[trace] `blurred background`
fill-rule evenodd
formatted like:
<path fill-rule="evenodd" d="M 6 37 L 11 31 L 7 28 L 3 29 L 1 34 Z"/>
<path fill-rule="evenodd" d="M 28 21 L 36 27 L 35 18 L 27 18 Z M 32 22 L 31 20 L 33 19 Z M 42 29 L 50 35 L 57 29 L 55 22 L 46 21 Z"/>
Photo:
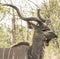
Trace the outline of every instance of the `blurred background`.
<path fill-rule="evenodd" d="M 41 9 L 40 13 L 42 17 L 42 18 L 47 19 L 49 19 L 51 21 L 48 25 L 52 30 L 53 31 L 58 35 L 58 42 L 60 46 L 60 0 L 0 0 L 0 43 L 0 47 L 8 47 L 12 45 L 12 44 L 16 44 L 15 43 L 24 41 L 25 42 L 29 42 L 31 45 L 32 43 L 33 31 L 34 33 L 33 29 L 29 29 L 26 22 L 20 19 L 18 16 L 16 11 L 10 7 L 3 7 L 1 4 L 10 4 L 14 5 L 18 7 L 21 13 L 24 17 L 31 17 L 32 16 L 37 17 L 37 10 L 38 8 Z M 49 44 L 49 46 L 45 47 L 45 52 L 44 59 L 59 59 L 60 57 L 60 48 L 57 48 L 57 46 L 52 40 Z"/>

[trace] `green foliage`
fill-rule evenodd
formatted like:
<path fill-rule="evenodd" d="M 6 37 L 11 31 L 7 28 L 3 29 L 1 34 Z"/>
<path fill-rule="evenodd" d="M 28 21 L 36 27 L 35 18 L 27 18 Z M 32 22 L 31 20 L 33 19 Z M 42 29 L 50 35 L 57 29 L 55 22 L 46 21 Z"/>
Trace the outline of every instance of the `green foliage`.
<path fill-rule="evenodd" d="M 3 28 L 1 26 L 0 29 L 0 46 L 3 47 L 1 46 L 5 47 L 8 46 L 7 40 L 9 36 L 5 33 Z"/>

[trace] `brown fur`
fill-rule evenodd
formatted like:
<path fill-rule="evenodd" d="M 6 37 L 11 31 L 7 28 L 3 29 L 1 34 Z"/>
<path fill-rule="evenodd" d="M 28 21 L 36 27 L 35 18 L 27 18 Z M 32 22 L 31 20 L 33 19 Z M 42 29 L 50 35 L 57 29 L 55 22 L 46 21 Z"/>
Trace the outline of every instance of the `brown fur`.
<path fill-rule="evenodd" d="M 29 43 L 27 42 L 20 42 L 18 43 L 17 43 L 11 46 L 11 47 L 15 47 L 23 45 L 29 46 Z"/>

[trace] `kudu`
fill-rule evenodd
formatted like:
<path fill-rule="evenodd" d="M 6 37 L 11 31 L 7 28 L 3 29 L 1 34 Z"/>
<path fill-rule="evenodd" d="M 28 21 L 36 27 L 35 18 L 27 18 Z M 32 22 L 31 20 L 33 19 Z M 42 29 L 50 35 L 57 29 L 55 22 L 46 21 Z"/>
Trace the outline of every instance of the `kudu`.
<path fill-rule="evenodd" d="M 57 47 L 59 47 L 59 45 L 57 41 L 58 36 L 52 31 L 50 30 L 47 30 L 43 31 L 44 34 L 47 39 L 46 42 L 48 47 L 50 41 L 53 39 L 54 39 L 57 44 Z M 47 20 L 42 18 L 40 14 L 41 14 L 40 11 L 40 9 L 37 9 L 37 15 L 40 20 L 47 25 L 50 25 L 48 24 L 52 22 L 51 21 L 50 19 Z M 48 19 L 50 16 L 51 15 L 48 15 Z"/>
<path fill-rule="evenodd" d="M 20 42 L 8 48 L 0 48 L 0 59 L 28 59 L 28 54 L 27 56 L 29 48 L 29 43 L 25 42 Z"/>
<path fill-rule="evenodd" d="M 44 41 L 46 41 L 48 39 L 48 37 L 46 37 L 48 35 L 44 34 L 45 33 L 45 31 L 50 31 L 49 27 L 47 25 L 44 24 L 45 21 L 42 21 L 42 18 L 40 18 L 40 16 L 37 17 L 28 17 L 27 18 L 22 16 L 19 10 L 16 6 L 10 4 L 3 4 L 3 6 L 9 6 L 15 9 L 17 11 L 18 15 L 22 20 L 26 21 L 28 23 L 28 25 L 30 25 L 30 28 L 33 28 L 34 29 L 33 42 L 32 42 L 32 46 L 30 51 L 30 53 L 27 54 L 29 55 L 28 57 L 29 57 L 29 59 L 43 59 L 43 52 L 44 51 L 43 48 L 44 48 Z M 35 24 L 30 21 L 34 21 L 37 22 L 37 24 Z M 51 34 L 49 32 L 46 33 Z M 54 38 L 57 38 L 57 37 L 54 37 Z M 55 35 L 55 33 L 53 35 Z M 18 50 L 18 51 L 20 51 Z M 30 55 L 29 54 L 30 54 Z"/>

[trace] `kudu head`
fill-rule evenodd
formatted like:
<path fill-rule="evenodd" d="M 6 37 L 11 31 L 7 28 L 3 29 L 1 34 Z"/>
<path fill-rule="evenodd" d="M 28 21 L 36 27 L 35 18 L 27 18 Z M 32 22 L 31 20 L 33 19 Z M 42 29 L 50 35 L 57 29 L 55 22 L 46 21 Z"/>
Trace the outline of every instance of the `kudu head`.
<path fill-rule="evenodd" d="M 15 6 L 10 4 L 3 4 L 3 6 L 9 6 L 12 7 L 13 9 L 15 9 L 18 15 L 21 19 L 27 22 L 29 28 L 32 28 L 33 29 L 34 28 L 36 30 L 40 29 L 44 34 L 47 39 L 47 42 L 48 40 L 52 40 L 48 38 L 51 37 L 51 38 L 57 38 L 57 35 L 55 33 L 54 34 L 52 34 L 53 32 L 51 33 L 47 31 L 51 31 L 50 28 L 48 26 L 44 24 L 45 23 L 45 20 L 41 17 L 41 15 L 40 15 L 40 9 L 37 10 L 37 15 L 38 17 L 28 17 L 27 18 L 22 16 L 18 8 Z M 37 22 L 37 24 L 32 23 L 32 21 L 34 21 Z M 48 35 L 46 33 L 48 33 Z M 50 34 L 52 35 L 50 36 Z M 45 32 L 47 32 L 45 33 Z M 49 36 L 48 35 L 49 35 Z"/>

